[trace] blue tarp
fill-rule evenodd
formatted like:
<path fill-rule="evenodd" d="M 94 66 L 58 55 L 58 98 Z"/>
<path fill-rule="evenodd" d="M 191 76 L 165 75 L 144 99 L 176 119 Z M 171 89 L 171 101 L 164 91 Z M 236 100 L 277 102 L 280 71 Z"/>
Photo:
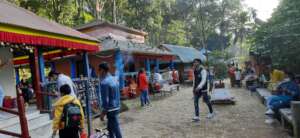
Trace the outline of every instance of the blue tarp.
<path fill-rule="evenodd" d="M 162 46 L 167 49 L 173 54 L 174 54 L 178 57 L 181 62 L 186 63 L 191 63 L 195 58 L 199 58 L 203 61 L 207 60 L 206 59 L 205 55 L 204 55 L 199 51 L 196 49 L 192 47 L 188 47 L 173 45 L 167 44 L 163 44 Z"/>

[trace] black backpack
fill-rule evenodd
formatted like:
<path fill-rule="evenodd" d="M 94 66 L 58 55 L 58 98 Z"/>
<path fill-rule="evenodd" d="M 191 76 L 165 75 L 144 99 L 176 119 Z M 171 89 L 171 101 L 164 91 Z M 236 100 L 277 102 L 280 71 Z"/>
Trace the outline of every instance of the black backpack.
<path fill-rule="evenodd" d="M 63 121 L 65 123 L 64 128 L 80 128 L 80 121 L 82 116 L 81 113 L 80 106 L 76 104 L 73 103 L 74 100 L 73 100 L 69 103 L 64 105 L 64 107 L 61 121 Z"/>

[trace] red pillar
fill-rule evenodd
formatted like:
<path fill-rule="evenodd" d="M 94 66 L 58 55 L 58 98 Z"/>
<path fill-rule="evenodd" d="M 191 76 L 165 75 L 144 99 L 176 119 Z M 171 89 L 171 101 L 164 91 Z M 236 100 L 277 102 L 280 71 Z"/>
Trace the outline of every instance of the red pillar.
<path fill-rule="evenodd" d="M 34 90 L 36 97 L 37 103 L 37 107 L 40 111 L 42 108 L 42 99 L 41 92 L 40 75 L 39 70 L 38 53 L 38 48 L 34 48 L 34 52 L 33 53 L 30 57 L 31 70 Z"/>

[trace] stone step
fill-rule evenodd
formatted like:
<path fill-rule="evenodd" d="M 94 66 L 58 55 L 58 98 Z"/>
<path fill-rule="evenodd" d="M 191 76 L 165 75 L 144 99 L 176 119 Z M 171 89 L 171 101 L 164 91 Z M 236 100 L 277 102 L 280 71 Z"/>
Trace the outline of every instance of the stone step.
<path fill-rule="evenodd" d="M 17 116 L 13 116 L 11 117 L 1 121 L 0 125 L 0 129 L 6 128 L 12 126 L 16 124 L 19 124 L 20 120 L 19 122 L 19 117 Z M 27 120 L 31 120 L 40 116 L 40 115 L 39 111 L 35 111 L 37 112 L 34 112 L 27 114 L 26 115 Z"/>
<path fill-rule="evenodd" d="M 39 112 L 37 113 L 34 112 L 34 113 L 27 115 L 29 131 L 31 137 L 34 138 L 49 138 L 51 135 L 52 130 L 51 127 L 51 121 L 49 118 L 49 114 L 40 114 Z M 11 119 L 8 125 L 4 125 L 7 127 L 1 128 L 2 129 L 8 131 L 14 132 L 16 133 L 20 133 L 21 131 L 20 125 L 19 121 L 17 117 L 13 117 L 16 119 Z M 6 136 L 0 135 L 1 138 L 11 138 L 10 136 Z M 13 122 L 17 122 L 15 123 L 13 125 Z M 18 121 L 15 121 L 16 120 Z"/>
<path fill-rule="evenodd" d="M 41 123 L 38 125 L 37 125 L 30 130 L 30 134 L 31 138 L 50 138 L 52 135 L 52 122 L 50 119 L 49 121 Z"/>

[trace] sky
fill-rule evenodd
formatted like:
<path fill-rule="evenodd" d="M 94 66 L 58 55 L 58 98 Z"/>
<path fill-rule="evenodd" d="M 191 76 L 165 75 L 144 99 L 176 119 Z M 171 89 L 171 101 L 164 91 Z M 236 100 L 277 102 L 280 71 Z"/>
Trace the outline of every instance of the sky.
<path fill-rule="evenodd" d="M 257 14 L 258 18 L 259 18 L 265 21 L 269 19 L 270 18 L 272 14 L 274 9 L 278 6 L 279 2 L 279 0 L 244 0 L 245 4 L 249 7 L 251 7 L 257 10 Z"/>

